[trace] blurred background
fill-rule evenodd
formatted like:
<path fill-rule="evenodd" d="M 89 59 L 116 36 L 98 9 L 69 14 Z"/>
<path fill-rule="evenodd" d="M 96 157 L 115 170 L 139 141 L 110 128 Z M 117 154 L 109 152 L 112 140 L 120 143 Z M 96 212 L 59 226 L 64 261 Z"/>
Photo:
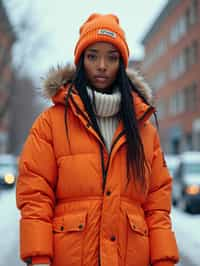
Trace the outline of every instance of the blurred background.
<path fill-rule="evenodd" d="M 92 12 L 107 13 L 114 13 L 119 16 L 121 24 L 125 31 L 130 50 L 129 67 L 136 69 L 140 72 L 151 86 L 157 110 L 161 142 L 165 155 L 166 161 L 174 180 L 172 198 L 172 225 L 176 235 L 181 257 L 180 266 L 200 266 L 200 260 L 200 161 L 200 21 L 200 0 L 156 0 L 150 1 L 144 0 L 136 1 L 128 0 L 124 1 L 104 0 L 71 1 L 61 0 L 54 1 L 42 0 L 0 0 L 0 215 L 1 219 L 0 228 L 0 266 L 10 265 L 15 266 L 24 265 L 19 258 L 19 239 L 18 230 L 19 214 L 16 208 L 15 199 L 15 186 L 17 174 L 17 164 L 20 153 L 30 128 L 36 116 L 51 104 L 41 96 L 42 79 L 50 67 L 60 64 L 64 65 L 68 63 L 73 64 L 73 52 L 79 33 L 79 27 Z"/>

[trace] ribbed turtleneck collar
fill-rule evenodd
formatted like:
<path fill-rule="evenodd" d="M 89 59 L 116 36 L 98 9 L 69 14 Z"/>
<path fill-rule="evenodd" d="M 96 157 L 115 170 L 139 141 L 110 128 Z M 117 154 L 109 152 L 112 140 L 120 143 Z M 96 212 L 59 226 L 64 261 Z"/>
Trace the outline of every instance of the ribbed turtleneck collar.
<path fill-rule="evenodd" d="M 114 90 L 112 94 L 109 94 L 96 91 L 91 89 L 92 88 L 87 87 L 87 90 L 90 98 L 93 104 L 94 111 L 97 116 L 102 117 L 110 117 L 114 116 L 119 112 L 120 108 L 121 98 L 121 94 L 119 90 L 117 89 Z"/>

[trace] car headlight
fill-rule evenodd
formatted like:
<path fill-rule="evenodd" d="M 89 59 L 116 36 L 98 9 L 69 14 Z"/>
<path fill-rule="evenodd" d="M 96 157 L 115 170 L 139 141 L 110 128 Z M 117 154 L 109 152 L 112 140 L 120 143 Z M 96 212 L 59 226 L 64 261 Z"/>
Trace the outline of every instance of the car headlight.
<path fill-rule="evenodd" d="M 7 174 L 4 176 L 4 180 L 6 184 L 13 184 L 15 181 L 15 176 L 12 174 Z"/>
<path fill-rule="evenodd" d="M 197 185 L 189 185 L 191 186 L 187 186 L 186 189 L 186 193 L 190 195 L 195 195 L 199 193 L 200 191 L 200 187 Z"/>

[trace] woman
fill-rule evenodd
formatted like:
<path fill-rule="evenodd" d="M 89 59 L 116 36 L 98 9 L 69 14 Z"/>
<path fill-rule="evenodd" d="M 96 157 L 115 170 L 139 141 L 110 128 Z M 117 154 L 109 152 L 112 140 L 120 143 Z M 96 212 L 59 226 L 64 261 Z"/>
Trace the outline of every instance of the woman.
<path fill-rule="evenodd" d="M 118 18 L 114 15 L 92 14 L 80 29 L 80 36 L 75 49 L 75 70 L 71 67 L 52 69 L 49 73 L 44 85 L 44 94 L 53 99 L 54 105 L 43 112 L 34 123 L 22 152 L 19 170 L 19 177 L 17 185 L 17 205 L 21 212 L 20 232 L 21 240 L 21 258 L 32 265 L 75 266 L 83 265 L 92 266 L 146 266 L 150 265 L 159 266 L 173 266 L 178 260 L 178 253 L 175 238 L 171 228 L 170 214 L 171 202 L 171 189 L 172 181 L 165 164 L 157 132 L 149 120 L 155 110 L 151 103 L 151 97 L 149 88 L 134 72 L 130 76 L 126 71 L 128 60 L 129 52 L 124 33 L 119 24 Z"/>

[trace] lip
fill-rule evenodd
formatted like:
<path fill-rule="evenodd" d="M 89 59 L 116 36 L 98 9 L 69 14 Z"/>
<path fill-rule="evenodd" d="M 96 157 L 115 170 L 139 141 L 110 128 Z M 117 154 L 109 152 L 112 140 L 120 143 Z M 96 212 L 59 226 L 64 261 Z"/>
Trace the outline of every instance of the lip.
<path fill-rule="evenodd" d="M 99 82 L 106 82 L 108 78 L 107 77 L 107 76 L 100 75 L 96 75 L 95 77 L 94 75 L 95 80 Z"/>

